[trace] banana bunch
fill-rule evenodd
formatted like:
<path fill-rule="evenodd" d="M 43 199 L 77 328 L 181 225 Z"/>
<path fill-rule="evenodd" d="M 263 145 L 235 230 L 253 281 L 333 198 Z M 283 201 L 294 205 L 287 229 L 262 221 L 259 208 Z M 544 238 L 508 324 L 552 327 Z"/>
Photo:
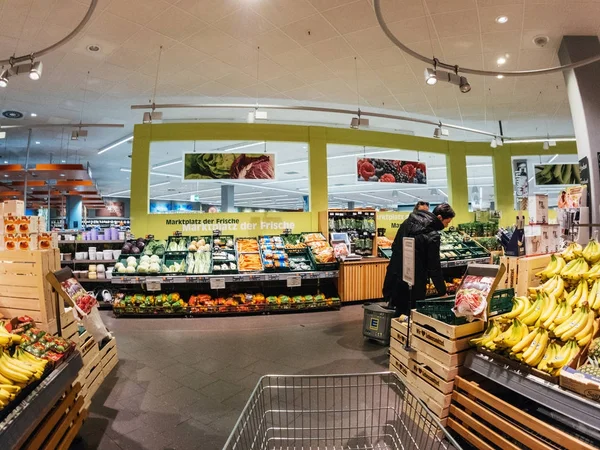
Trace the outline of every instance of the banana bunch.
<path fill-rule="evenodd" d="M 497 348 L 511 348 L 523 339 L 528 333 L 528 328 L 522 322 L 515 318 L 512 320 L 512 324 L 503 332 L 498 335 L 493 341 Z"/>
<path fill-rule="evenodd" d="M 583 250 L 582 255 L 586 261 L 587 261 L 591 264 L 595 264 L 596 262 L 600 261 L 600 246 L 595 239 L 591 239 Z"/>
<path fill-rule="evenodd" d="M 530 307 L 531 304 L 528 298 L 523 296 L 518 297 L 514 297 L 512 300 L 513 306 L 511 311 L 503 315 L 503 317 L 509 319 L 513 319 L 517 317 L 522 314 L 525 309 Z"/>
<path fill-rule="evenodd" d="M 583 303 L 587 302 L 589 293 L 588 289 L 588 285 L 587 281 L 583 280 L 578 283 L 577 287 L 570 292 L 565 295 L 565 299 L 571 307 L 581 306 Z"/>
<path fill-rule="evenodd" d="M 549 362 L 554 360 L 561 350 L 562 348 L 558 342 L 554 341 L 548 345 L 545 353 L 540 363 L 538 364 L 537 369 L 543 371 L 547 372 L 551 372 L 555 370 L 555 369 L 548 367 Z"/>
<path fill-rule="evenodd" d="M 582 306 L 577 308 L 569 318 L 559 325 L 554 328 L 553 334 L 565 342 L 572 339 L 584 342 L 583 346 L 592 338 L 587 336 L 592 332 L 595 315 L 593 311 L 585 304 Z M 587 338 L 587 342 L 583 340 Z"/>
<path fill-rule="evenodd" d="M 574 281 L 579 281 L 589 270 L 589 266 L 585 259 L 581 257 L 577 257 L 579 258 L 574 259 L 567 263 L 563 269 L 561 270 L 560 274 L 563 279 Z"/>
<path fill-rule="evenodd" d="M 548 371 L 550 371 L 554 375 L 558 375 L 561 369 L 571 361 L 579 352 L 579 348 L 577 344 L 574 340 L 570 340 L 564 344 L 560 350 L 557 351 L 553 358 L 549 359 L 546 366 Z"/>
<path fill-rule="evenodd" d="M 547 280 L 546 282 L 536 288 L 530 288 L 529 291 L 532 296 L 536 296 L 538 291 L 542 291 L 546 293 L 551 294 L 557 298 L 561 297 L 563 293 L 565 288 L 565 284 L 563 279 L 559 275 L 555 275 Z"/>
<path fill-rule="evenodd" d="M 20 336 L 9 333 L 4 326 L 3 323 L 0 323 L 0 347 L 9 347 L 13 342 L 18 343 L 16 341 L 20 340 Z"/>
<path fill-rule="evenodd" d="M 569 262 L 573 260 L 582 256 L 583 249 L 581 245 L 575 242 L 573 242 L 566 247 L 560 255 L 565 261 Z"/>
<path fill-rule="evenodd" d="M 589 281 L 594 281 L 598 279 L 600 279 L 600 264 L 594 264 L 590 269 L 589 271 L 584 274 L 584 278 L 588 280 Z"/>
<path fill-rule="evenodd" d="M 587 298 L 587 301 L 591 309 L 595 311 L 600 311 L 600 280 L 598 279 L 593 282 L 592 287 Z"/>
<path fill-rule="evenodd" d="M 517 316 L 522 323 L 527 326 L 533 326 L 540 317 L 544 308 L 545 304 L 544 299 L 539 291 L 536 299 L 528 308 L 526 308 L 523 312 Z"/>
<path fill-rule="evenodd" d="M 481 346 L 493 349 L 495 348 L 494 340 L 502 331 L 499 326 L 494 320 L 489 320 L 487 328 L 483 335 L 478 338 L 471 339 L 470 342 L 471 345 L 479 347 Z"/>
<path fill-rule="evenodd" d="M 529 366 L 536 367 L 540 364 L 545 353 L 549 342 L 549 336 L 548 331 L 539 327 L 534 329 L 531 333 L 535 332 L 530 344 L 523 347 L 522 361 Z"/>
<path fill-rule="evenodd" d="M 544 280 L 546 280 L 560 274 L 560 273 L 566 264 L 565 260 L 559 255 L 551 255 L 551 261 L 545 269 L 537 273 L 536 275 Z"/>
<path fill-rule="evenodd" d="M 568 319 L 572 313 L 572 309 L 566 300 L 564 300 L 557 303 L 553 310 L 550 314 L 541 324 L 542 327 L 552 332 L 556 326 L 562 323 Z"/>
<path fill-rule="evenodd" d="M 6 352 L 2 351 L 0 354 L 0 383 L 5 384 L 15 384 L 20 387 L 24 387 L 35 379 L 40 379 L 44 369 L 45 365 L 44 363 L 35 363 L 31 360 L 20 359 L 17 357 L 12 357 Z"/>

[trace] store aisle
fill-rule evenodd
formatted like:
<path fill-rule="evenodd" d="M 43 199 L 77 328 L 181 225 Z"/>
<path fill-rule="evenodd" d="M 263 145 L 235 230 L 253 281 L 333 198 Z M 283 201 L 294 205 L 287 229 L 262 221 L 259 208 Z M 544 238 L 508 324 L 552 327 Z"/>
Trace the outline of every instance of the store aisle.
<path fill-rule="evenodd" d="M 90 415 L 72 449 L 101 449 L 105 450 L 134 449 L 221 449 L 260 376 L 266 374 L 310 374 L 372 372 L 386 370 L 388 365 L 387 348 L 362 340 L 362 306 L 355 305 L 333 312 L 265 316 L 192 319 L 114 319 L 111 313 L 104 313 L 105 323 L 117 335 L 120 362 L 95 395 L 90 410 Z"/>

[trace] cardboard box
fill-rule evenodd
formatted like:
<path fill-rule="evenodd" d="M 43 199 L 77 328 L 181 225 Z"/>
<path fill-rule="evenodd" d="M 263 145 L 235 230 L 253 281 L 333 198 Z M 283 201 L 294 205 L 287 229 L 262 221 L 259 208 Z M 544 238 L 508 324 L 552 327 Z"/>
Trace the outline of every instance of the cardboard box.
<path fill-rule="evenodd" d="M 39 250 L 44 250 L 52 248 L 58 248 L 58 235 L 55 231 L 54 233 L 41 232 L 37 234 L 37 242 Z"/>
<path fill-rule="evenodd" d="M 45 221 L 43 222 L 44 228 L 40 228 L 40 219 L 44 219 L 37 216 L 27 216 L 5 215 L 0 218 L 0 233 L 5 234 L 23 234 L 36 233 L 40 231 L 45 231 Z"/>
<path fill-rule="evenodd" d="M 38 235 L 34 233 L 35 234 L 8 234 L 0 235 L 0 250 L 26 250 L 26 251 L 38 249 Z"/>
<path fill-rule="evenodd" d="M 25 209 L 24 202 L 20 200 L 8 200 L 4 201 L 3 208 L 3 215 L 25 216 Z"/>
<path fill-rule="evenodd" d="M 529 219 L 531 223 L 545 224 L 548 223 L 548 194 L 536 194 L 529 197 L 529 203 L 528 201 L 529 209 Z"/>

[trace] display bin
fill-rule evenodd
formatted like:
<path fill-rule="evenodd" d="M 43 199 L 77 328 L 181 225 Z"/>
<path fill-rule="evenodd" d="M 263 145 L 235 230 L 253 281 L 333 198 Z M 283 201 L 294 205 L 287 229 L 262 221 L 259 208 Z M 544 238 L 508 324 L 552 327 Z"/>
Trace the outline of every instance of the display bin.
<path fill-rule="evenodd" d="M 427 299 L 421 300 L 417 300 L 416 305 L 416 311 L 420 313 L 450 325 L 461 325 L 467 323 L 466 317 L 456 317 L 453 311 L 455 300 L 455 296 Z M 512 308 L 512 300 L 514 296 L 514 289 L 501 289 L 494 292 L 488 306 L 488 316 L 493 316 L 509 312 Z"/>
<path fill-rule="evenodd" d="M 169 252 L 165 252 L 161 266 L 161 274 L 173 275 L 177 274 L 181 275 L 187 273 L 187 265 L 186 261 L 188 253 L 187 249 L 186 251 Z M 177 272 L 164 271 L 164 266 L 169 267 L 175 262 L 179 264 L 183 261 L 184 266 L 186 264 L 185 270 Z"/>
<path fill-rule="evenodd" d="M 174 242 L 179 243 L 180 239 L 185 239 L 186 245 L 186 252 L 188 247 L 191 240 L 191 238 L 187 236 L 169 236 L 167 240 L 167 246 L 165 250 L 165 255 L 169 253 L 172 253 L 181 252 L 185 250 L 181 250 L 169 251 L 169 246 L 171 242 Z"/>
<path fill-rule="evenodd" d="M 336 260 L 336 262 L 328 263 L 318 263 L 313 253 L 311 248 L 309 248 L 308 252 L 310 260 L 317 271 L 325 271 L 336 270 L 339 268 L 339 264 Z"/>
<path fill-rule="evenodd" d="M 0 251 L 0 313 L 6 318 L 12 318 L 25 315 L 32 317 L 39 327 L 53 334 L 58 333 L 57 308 L 57 294 L 53 290 L 51 285 L 45 278 L 47 273 L 56 271 L 60 269 L 60 254 L 58 248 L 48 250 L 22 251 Z"/>

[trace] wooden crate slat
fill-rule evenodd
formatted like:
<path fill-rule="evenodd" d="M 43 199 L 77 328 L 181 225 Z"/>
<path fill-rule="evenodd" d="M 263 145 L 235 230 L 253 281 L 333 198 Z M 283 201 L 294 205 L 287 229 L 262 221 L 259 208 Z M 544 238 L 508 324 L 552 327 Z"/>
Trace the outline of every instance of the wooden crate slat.
<path fill-rule="evenodd" d="M 467 410 L 481 418 L 481 419 L 499 429 L 519 442 L 534 450 L 552 450 L 552 447 L 542 442 L 528 432 L 520 428 L 514 424 L 504 419 L 496 413 L 489 410 L 480 404 L 470 399 L 463 394 L 456 391 L 452 395 L 452 401 L 464 406 Z"/>
<path fill-rule="evenodd" d="M 404 345 L 400 344 L 398 341 L 394 342 L 390 341 L 390 351 L 401 355 L 405 358 L 409 360 L 411 359 L 425 366 L 442 379 L 448 381 L 454 380 L 454 378 L 463 370 L 459 367 L 448 367 L 423 352 L 409 352 L 404 349 Z"/>
<path fill-rule="evenodd" d="M 451 404 L 450 409 L 450 416 L 460 420 L 462 425 L 472 429 L 490 441 L 504 450 L 520 450 L 520 448 L 480 422 L 471 415 Z"/>
<path fill-rule="evenodd" d="M 11 286 L 11 285 L 23 287 L 31 287 L 35 288 L 38 284 L 35 276 L 33 276 L 30 274 L 5 274 L 0 274 L 0 289 L 4 289 L 5 286 Z"/>
<path fill-rule="evenodd" d="M 88 415 L 88 409 L 84 409 L 79 415 L 76 420 L 68 431 L 65 435 L 60 443 L 56 448 L 58 450 L 69 450 L 71 444 L 77 435 Z"/>
<path fill-rule="evenodd" d="M 57 402 L 55 409 L 48 414 L 41 424 L 35 430 L 22 450 L 30 450 L 39 449 L 44 441 L 46 440 L 56 425 L 68 409 L 73 405 L 81 389 L 81 384 L 75 384 L 67 393 L 65 397 Z"/>
<path fill-rule="evenodd" d="M 27 315 L 31 317 L 35 320 L 36 324 L 44 323 L 48 323 L 44 321 L 40 312 L 36 310 L 23 309 L 13 308 L 0 307 L 0 313 L 6 318 L 12 318 L 20 316 Z"/>
<path fill-rule="evenodd" d="M 470 336 L 483 332 L 484 328 L 484 321 L 476 321 L 460 325 L 450 325 L 418 312 L 416 310 L 412 310 L 412 318 L 413 322 L 424 327 L 429 328 L 446 337 L 455 340 L 463 337 Z"/>
<path fill-rule="evenodd" d="M 452 354 L 467 350 L 471 347 L 470 342 L 471 337 L 468 336 L 456 339 L 452 339 L 432 331 L 415 323 L 411 323 L 411 330 L 412 334 L 428 343 L 437 347 L 447 352 Z"/>
<path fill-rule="evenodd" d="M 474 446 L 480 450 L 497 450 L 488 444 L 476 435 L 457 422 L 450 417 L 447 422 L 448 427 L 452 429 Z"/>
<path fill-rule="evenodd" d="M 11 308 L 18 305 L 19 308 L 39 311 L 39 300 L 34 298 L 25 298 L 9 297 L 0 295 L 0 307 Z"/>
<path fill-rule="evenodd" d="M 36 287 L 26 286 L 7 285 L 0 287 L 2 294 L 2 296 L 9 297 L 37 299 L 39 298 L 39 292 Z"/>
<path fill-rule="evenodd" d="M 0 260 L 0 275 L 9 274 L 15 274 L 34 275 L 34 266 L 33 262 L 12 262 L 4 261 Z"/>
<path fill-rule="evenodd" d="M 480 401 L 490 406 L 495 410 L 509 417 L 513 418 L 516 422 L 533 431 L 548 438 L 554 442 L 570 450 L 592 450 L 596 447 L 591 446 L 556 428 L 538 419 L 516 407 L 508 403 L 479 387 L 474 383 L 467 380 L 462 377 L 457 377 L 455 381 L 455 389 L 460 389 L 475 397 Z"/>
<path fill-rule="evenodd" d="M 80 395 L 73 406 L 67 414 L 55 428 L 52 434 L 49 438 L 44 444 L 43 448 L 48 450 L 52 450 L 56 449 L 58 445 L 67 431 L 71 425 L 76 419 L 80 412 L 83 406 L 84 402 L 83 398 Z"/>
<path fill-rule="evenodd" d="M 31 263 L 35 263 L 39 261 L 37 255 L 37 251 L 14 251 L 4 250 L 0 252 L 0 261 L 12 262 Z"/>
<path fill-rule="evenodd" d="M 115 355 L 114 357 L 109 360 L 102 370 L 105 377 L 109 375 L 111 371 L 115 368 L 118 363 L 119 359 L 118 360 L 118 355 Z"/>

